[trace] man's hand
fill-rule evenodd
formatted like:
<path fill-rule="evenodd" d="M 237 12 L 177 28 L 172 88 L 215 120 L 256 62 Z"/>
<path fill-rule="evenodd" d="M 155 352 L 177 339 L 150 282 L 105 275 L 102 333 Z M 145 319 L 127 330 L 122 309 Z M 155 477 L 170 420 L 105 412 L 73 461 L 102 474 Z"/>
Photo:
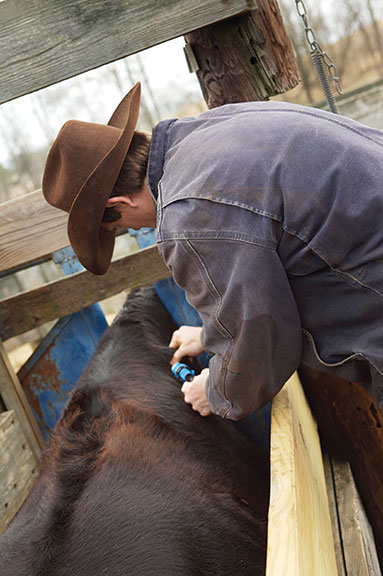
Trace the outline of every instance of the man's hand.
<path fill-rule="evenodd" d="M 185 382 L 182 387 L 181 390 L 184 395 L 185 402 L 192 405 L 193 410 L 198 411 L 201 416 L 207 416 L 211 414 L 210 406 L 207 399 L 205 387 L 207 378 L 209 374 L 209 369 L 207 368 L 202 370 L 198 376 L 195 376 L 193 382 Z"/>
<path fill-rule="evenodd" d="M 204 352 L 200 337 L 202 328 L 198 327 L 182 326 L 173 333 L 169 346 L 172 348 L 177 348 L 171 360 L 171 365 L 181 361 L 184 356 L 196 356 Z"/>

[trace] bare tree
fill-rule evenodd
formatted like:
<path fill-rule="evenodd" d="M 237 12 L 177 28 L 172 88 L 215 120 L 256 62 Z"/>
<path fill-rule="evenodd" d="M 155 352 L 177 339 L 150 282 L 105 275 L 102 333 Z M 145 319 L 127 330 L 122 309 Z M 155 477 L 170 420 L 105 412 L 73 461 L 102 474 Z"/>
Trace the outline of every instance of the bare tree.
<path fill-rule="evenodd" d="M 282 13 L 284 22 L 297 59 L 298 67 L 301 77 L 302 85 L 307 98 L 310 103 L 313 102 L 312 83 L 312 77 L 311 62 L 303 56 L 307 53 L 307 45 L 303 28 L 296 12 L 294 3 L 287 0 L 280 0 L 279 3 Z"/>
<path fill-rule="evenodd" d="M 375 46 L 378 52 L 379 69 L 380 73 L 383 73 L 383 45 L 381 33 L 380 29 L 379 24 L 376 17 L 374 8 L 371 0 L 367 0 L 366 2 L 371 22 L 374 39 Z"/>

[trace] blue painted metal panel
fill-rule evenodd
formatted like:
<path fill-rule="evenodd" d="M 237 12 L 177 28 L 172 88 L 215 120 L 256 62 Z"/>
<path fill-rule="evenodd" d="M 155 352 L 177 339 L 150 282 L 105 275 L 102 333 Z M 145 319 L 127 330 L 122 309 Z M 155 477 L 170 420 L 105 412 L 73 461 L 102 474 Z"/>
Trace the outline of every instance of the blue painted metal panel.
<path fill-rule="evenodd" d="M 75 385 L 96 349 L 98 341 L 108 325 L 100 305 L 94 304 L 76 313 L 60 319 L 27 362 L 20 370 L 18 375 L 44 438 L 46 441 L 64 407 L 70 392 Z M 54 261 L 61 265 L 66 275 L 83 270 L 71 248 L 66 248 L 54 253 Z"/>
<path fill-rule="evenodd" d="M 81 311 L 61 319 L 42 342 L 37 350 L 20 370 L 18 375 L 41 431 L 45 440 L 47 440 L 59 417 L 67 401 L 69 394 L 76 384 L 97 347 L 98 341 L 107 326 L 105 319 L 101 317 L 98 309 L 91 306 Z"/>

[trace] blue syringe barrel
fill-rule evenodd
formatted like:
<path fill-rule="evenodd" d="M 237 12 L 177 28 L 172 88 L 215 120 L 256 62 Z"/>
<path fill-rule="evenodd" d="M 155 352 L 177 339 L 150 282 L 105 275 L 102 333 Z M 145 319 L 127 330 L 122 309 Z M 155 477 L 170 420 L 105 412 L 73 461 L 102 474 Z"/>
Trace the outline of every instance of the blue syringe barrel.
<path fill-rule="evenodd" d="M 195 373 L 195 371 L 190 368 L 190 367 L 183 363 L 178 362 L 171 367 L 172 373 L 173 371 L 174 376 L 183 382 L 190 382 L 194 379 Z"/>

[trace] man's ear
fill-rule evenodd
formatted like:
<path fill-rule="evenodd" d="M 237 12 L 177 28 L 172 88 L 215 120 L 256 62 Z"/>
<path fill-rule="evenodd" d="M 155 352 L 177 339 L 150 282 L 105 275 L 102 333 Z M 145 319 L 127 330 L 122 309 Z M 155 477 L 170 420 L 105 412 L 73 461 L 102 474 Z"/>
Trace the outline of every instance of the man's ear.
<path fill-rule="evenodd" d="M 129 195 L 111 197 L 107 200 L 106 205 L 107 208 L 119 206 L 117 205 L 121 204 L 126 205 L 133 208 L 137 206 L 137 204 L 132 195 L 128 194 Z"/>

